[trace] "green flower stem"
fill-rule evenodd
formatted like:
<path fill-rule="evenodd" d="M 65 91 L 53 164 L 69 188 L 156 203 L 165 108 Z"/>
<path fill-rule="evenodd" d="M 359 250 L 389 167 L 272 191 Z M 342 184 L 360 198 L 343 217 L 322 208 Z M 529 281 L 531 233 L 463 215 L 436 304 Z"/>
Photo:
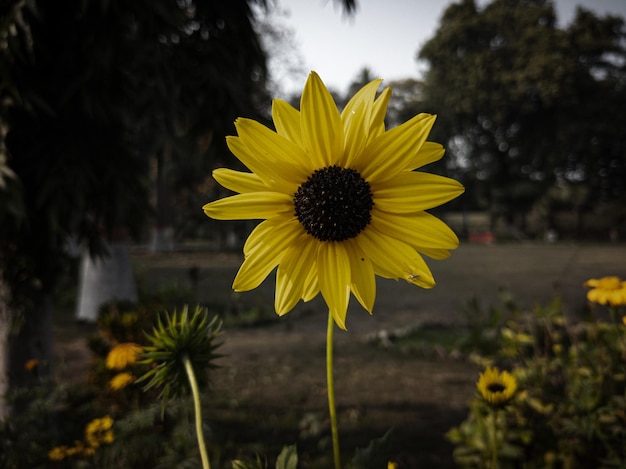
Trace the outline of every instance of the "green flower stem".
<path fill-rule="evenodd" d="M 193 399 L 194 403 L 195 419 L 196 432 L 202 463 L 204 469 L 210 469 L 210 464 L 205 444 L 202 426 L 201 404 L 199 391 L 193 368 L 188 355 L 184 353 L 182 359 L 192 392 Z"/>
<path fill-rule="evenodd" d="M 490 426 L 489 426 L 491 453 L 491 464 L 490 469 L 499 469 L 498 454 L 497 429 L 497 410 L 493 409 L 492 410 L 489 415 L 490 419 Z"/>
<path fill-rule="evenodd" d="M 333 342 L 334 320 L 329 312 L 327 335 L 326 361 L 327 369 L 327 388 L 329 409 L 331 425 L 333 447 L 334 465 L 335 469 L 340 469 L 341 467 L 337 419 L 335 403 L 333 369 Z"/>

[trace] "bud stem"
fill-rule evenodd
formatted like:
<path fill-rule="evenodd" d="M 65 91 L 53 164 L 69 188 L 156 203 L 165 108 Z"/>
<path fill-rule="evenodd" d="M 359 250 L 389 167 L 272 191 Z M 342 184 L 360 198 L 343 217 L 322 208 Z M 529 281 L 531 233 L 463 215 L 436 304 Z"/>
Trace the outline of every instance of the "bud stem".
<path fill-rule="evenodd" d="M 202 463 L 204 469 L 210 469 L 210 464 L 205 444 L 202 426 L 202 416 L 200 396 L 198 387 L 193 368 L 188 355 L 184 353 L 182 359 L 189 382 L 191 388 L 194 404 L 195 422 L 196 432 Z"/>

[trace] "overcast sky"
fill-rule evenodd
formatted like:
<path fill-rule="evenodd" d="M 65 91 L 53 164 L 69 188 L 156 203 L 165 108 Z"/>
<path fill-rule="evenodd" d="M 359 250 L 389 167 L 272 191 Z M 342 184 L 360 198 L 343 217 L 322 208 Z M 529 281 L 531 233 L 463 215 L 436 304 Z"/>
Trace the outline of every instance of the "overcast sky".
<path fill-rule="evenodd" d="M 328 86 L 344 92 L 360 70 L 366 66 L 376 75 L 388 81 L 400 78 L 420 77 L 424 67 L 416 62 L 416 53 L 425 42 L 433 36 L 442 14 L 446 7 L 453 2 L 449 0 L 357 0 L 357 13 L 348 19 L 334 0 L 278 0 L 280 6 L 285 12 L 282 22 L 294 32 L 293 47 L 300 53 L 305 70 L 316 70 Z M 577 4 L 603 15 L 609 13 L 626 17 L 626 0 L 555 0 L 559 26 L 567 25 L 572 19 Z M 285 92 L 301 90 L 306 74 L 281 81 Z M 484 5 L 487 0 L 477 0 L 478 5 Z"/>

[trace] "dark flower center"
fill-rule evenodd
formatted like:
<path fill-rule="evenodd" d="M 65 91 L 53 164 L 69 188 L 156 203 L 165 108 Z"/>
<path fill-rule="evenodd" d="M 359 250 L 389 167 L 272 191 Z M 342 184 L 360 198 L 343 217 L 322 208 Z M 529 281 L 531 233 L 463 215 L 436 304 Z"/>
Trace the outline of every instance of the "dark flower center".
<path fill-rule="evenodd" d="M 371 216 L 370 212 L 374 204 L 369 184 L 356 170 L 335 166 L 330 166 L 315 171 L 298 189 L 294 196 L 295 210 L 297 218 L 310 235 L 321 241 L 343 241 L 357 236 L 371 221 Z"/>
<path fill-rule="evenodd" d="M 506 388 L 503 384 L 497 383 L 492 383 L 487 386 L 487 390 L 493 393 L 499 393 L 504 392 Z"/>

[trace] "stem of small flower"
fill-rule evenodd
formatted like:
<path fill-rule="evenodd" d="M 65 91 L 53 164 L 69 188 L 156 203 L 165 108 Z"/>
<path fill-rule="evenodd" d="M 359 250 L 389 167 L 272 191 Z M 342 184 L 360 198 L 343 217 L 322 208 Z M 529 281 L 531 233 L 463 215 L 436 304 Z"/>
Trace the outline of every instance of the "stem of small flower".
<path fill-rule="evenodd" d="M 341 467 L 339 442 L 337 420 L 334 391 L 333 364 L 333 342 L 334 320 L 331 314 L 329 312 L 329 318 L 327 332 L 326 364 L 327 366 L 327 387 L 329 410 L 331 425 L 333 449 L 334 463 L 335 469 L 340 469 Z"/>
<path fill-rule="evenodd" d="M 190 385 L 192 393 L 194 404 L 195 422 L 196 432 L 202 463 L 204 469 L 210 469 L 210 464 L 205 444 L 202 426 L 202 420 L 200 394 L 191 362 L 188 355 L 184 354 L 182 359 Z"/>
<path fill-rule="evenodd" d="M 497 429 L 497 412 L 495 409 L 491 409 L 490 415 L 490 426 L 489 431 L 490 435 L 491 457 L 491 464 L 490 469 L 499 469 L 498 454 Z"/>

